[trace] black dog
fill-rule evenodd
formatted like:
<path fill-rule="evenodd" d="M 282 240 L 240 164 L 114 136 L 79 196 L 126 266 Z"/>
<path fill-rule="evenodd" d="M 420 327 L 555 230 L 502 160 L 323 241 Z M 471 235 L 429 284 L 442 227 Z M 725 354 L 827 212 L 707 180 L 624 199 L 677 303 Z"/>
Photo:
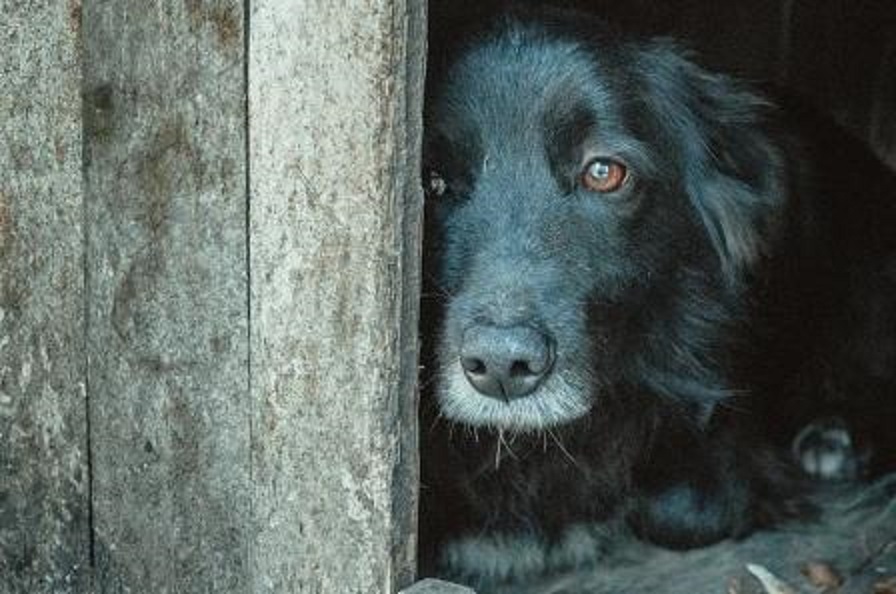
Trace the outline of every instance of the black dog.
<path fill-rule="evenodd" d="M 819 140 L 817 154 L 783 126 L 777 109 L 733 79 L 705 72 L 670 42 L 635 42 L 579 15 L 511 15 L 467 46 L 448 70 L 438 75 L 427 106 L 424 182 L 428 193 L 428 252 L 440 332 L 431 366 L 436 400 L 434 428 L 424 469 L 424 516 L 434 523 L 426 530 L 443 570 L 468 581 L 502 579 L 587 562 L 598 556 L 603 526 L 626 525 L 642 538 L 671 547 L 701 546 L 801 515 L 805 480 L 782 452 L 809 419 L 836 415 L 861 435 L 887 438 L 896 399 L 896 185 L 876 161 L 848 159 L 855 143 L 837 131 Z M 806 468 L 820 475 L 852 474 L 855 458 L 829 464 L 819 452 L 806 451 Z M 850 446 L 838 423 L 834 442 Z M 888 453 L 878 450 L 874 461 L 885 466 Z"/>

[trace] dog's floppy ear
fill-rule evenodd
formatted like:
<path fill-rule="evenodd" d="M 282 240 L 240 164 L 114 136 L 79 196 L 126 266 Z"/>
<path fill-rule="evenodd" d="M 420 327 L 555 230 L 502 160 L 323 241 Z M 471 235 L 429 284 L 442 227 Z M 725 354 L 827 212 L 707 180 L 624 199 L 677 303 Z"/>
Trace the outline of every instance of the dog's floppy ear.
<path fill-rule="evenodd" d="M 785 198 L 784 155 L 772 136 L 770 122 L 773 111 L 770 104 L 731 78 L 707 72 L 690 60 L 684 51 L 667 41 L 657 41 L 647 47 L 641 47 L 639 63 L 642 80 L 647 87 L 644 97 L 663 128 L 671 132 L 670 143 L 677 148 L 676 163 L 683 186 L 701 219 L 728 279 L 734 281 L 755 262 L 763 252 Z"/>

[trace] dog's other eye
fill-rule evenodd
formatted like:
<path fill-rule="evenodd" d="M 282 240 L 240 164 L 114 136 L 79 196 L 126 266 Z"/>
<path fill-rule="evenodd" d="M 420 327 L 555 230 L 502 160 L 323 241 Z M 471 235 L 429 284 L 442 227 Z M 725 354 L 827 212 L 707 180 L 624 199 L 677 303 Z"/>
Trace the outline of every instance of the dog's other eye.
<path fill-rule="evenodd" d="M 426 174 L 424 182 L 424 191 L 428 197 L 440 197 L 444 195 L 447 190 L 447 183 L 443 177 L 436 170 L 429 170 Z"/>
<path fill-rule="evenodd" d="M 586 189 L 602 193 L 607 193 L 616 191 L 625 183 L 628 178 L 627 170 L 624 165 L 616 161 L 605 158 L 598 158 L 589 162 L 586 166 L 582 175 L 582 184 Z"/>

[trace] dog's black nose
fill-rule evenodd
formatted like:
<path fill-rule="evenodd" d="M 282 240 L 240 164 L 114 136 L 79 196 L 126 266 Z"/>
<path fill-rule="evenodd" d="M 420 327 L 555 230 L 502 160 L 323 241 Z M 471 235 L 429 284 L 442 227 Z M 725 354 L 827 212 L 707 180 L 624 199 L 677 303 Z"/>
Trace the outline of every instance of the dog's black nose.
<path fill-rule="evenodd" d="M 551 338 L 532 328 L 524 326 L 502 327 L 480 324 L 470 328 L 465 332 L 461 349 L 460 363 L 468 380 L 477 391 L 485 395 L 509 401 L 532 393 L 550 372 L 554 362 L 554 350 Z"/>

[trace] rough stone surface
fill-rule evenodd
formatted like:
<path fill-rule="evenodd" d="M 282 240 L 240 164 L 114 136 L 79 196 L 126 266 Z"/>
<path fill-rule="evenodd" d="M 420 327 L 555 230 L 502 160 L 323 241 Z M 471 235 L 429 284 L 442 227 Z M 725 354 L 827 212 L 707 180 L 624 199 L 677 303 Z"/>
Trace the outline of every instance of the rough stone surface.
<path fill-rule="evenodd" d="M 88 586 L 89 522 L 84 354 L 82 211 L 81 175 L 79 1 L 49 2 L 0 0 L 0 193 L 0 592 L 31 594 L 76 592 Z"/>
<path fill-rule="evenodd" d="M 417 163 L 422 80 L 424 3 L 382 0 L 259 1 L 251 3 L 249 56 L 251 320 L 253 427 L 253 481 L 256 487 L 257 544 L 253 558 L 254 592 L 358 593 L 393 592 L 411 582 L 414 545 L 416 470 L 416 426 L 412 396 L 416 365 L 416 313 L 420 201 Z"/>
<path fill-rule="evenodd" d="M 142 593 L 249 592 L 248 564 L 251 529 L 251 510 L 248 369 L 244 44 L 243 39 L 243 3 L 236 0 L 137 0 L 84 3 L 86 168 L 85 177 L 88 293 L 89 391 L 94 480 L 93 484 L 96 579 L 100 592 Z"/>

